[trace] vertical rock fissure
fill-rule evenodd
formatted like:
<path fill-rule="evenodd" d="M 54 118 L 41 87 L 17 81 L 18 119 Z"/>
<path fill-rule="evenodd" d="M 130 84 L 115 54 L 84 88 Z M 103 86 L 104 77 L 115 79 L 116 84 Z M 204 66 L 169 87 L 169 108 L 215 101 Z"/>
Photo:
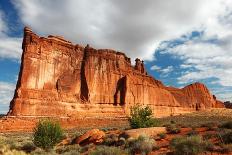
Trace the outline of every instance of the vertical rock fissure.
<path fill-rule="evenodd" d="M 81 72 L 80 77 L 81 75 L 80 79 L 81 77 L 81 89 L 80 93 L 81 91 L 80 96 L 81 100 L 85 102 L 88 101 L 89 101 L 89 91 L 86 78 L 85 72 L 85 68 L 87 56 L 88 47 L 90 46 L 87 45 L 84 50 L 83 59 L 82 58 L 81 68 Z"/>

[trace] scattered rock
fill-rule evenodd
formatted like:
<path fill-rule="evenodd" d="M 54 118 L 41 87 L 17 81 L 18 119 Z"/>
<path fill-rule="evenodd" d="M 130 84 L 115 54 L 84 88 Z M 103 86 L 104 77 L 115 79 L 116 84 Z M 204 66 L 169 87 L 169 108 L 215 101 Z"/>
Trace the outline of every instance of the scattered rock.
<path fill-rule="evenodd" d="M 98 129 L 93 129 L 86 132 L 86 133 L 80 136 L 75 139 L 74 138 L 74 143 L 77 144 L 81 145 L 82 146 L 92 143 L 97 144 L 102 143 L 105 137 L 105 133 L 102 131 Z"/>
<path fill-rule="evenodd" d="M 123 137 L 127 139 L 128 138 L 137 138 L 141 135 L 144 134 L 151 137 L 157 136 L 157 134 L 164 133 L 166 133 L 167 132 L 165 127 L 152 127 L 150 128 L 143 128 L 135 129 L 127 130 L 120 135 L 120 137 Z"/>

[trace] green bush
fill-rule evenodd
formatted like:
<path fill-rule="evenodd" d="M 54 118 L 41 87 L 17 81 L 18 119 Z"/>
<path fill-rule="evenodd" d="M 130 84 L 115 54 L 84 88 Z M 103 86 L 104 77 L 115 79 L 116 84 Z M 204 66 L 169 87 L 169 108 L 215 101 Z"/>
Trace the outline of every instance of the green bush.
<path fill-rule="evenodd" d="M 63 137 L 63 131 L 59 123 L 58 122 L 54 122 L 50 120 L 42 120 L 41 122 L 40 120 L 34 130 L 33 141 L 34 144 L 38 147 L 42 148 L 46 150 L 53 148 L 56 144 L 60 142 Z"/>
<path fill-rule="evenodd" d="M 137 138 L 139 139 L 132 139 L 128 142 L 128 146 L 131 153 L 133 154 L 137 154 L 139 153 L 143 155 L 146 155 L 152 151 L 155 147 L 155 140 L 145 135 L 141 135 Z"/>
<path fill-rule="evenodd" d="M 229 122 L 224 123 L 220 126 L 221 128 L 232 129 L 232 121 L 227 121 Z"/>
<path fill-rule="evenodd" d="M 125 151 L 120 149 L 120 148 L 112 146 L 111 147 L 109 146 L 97 146 L 96 149 L 91 152 L 90 155 L 125 155 L 129 154 Z"/>
<path fill-rule="evenodd" d="M 170 124 L 166 126 L 166 128 L 167 132 L 171 134 L 175 134 L 180 133 L 180 127 L 175 124 Z"/>
<path fill-rule="evenodd" d="M 148 106 L 144 107 L 144 108 L 138 105 L 136 105 L 131 108 L 130 116 L 131 114 L 130 120 L 129 118 L 130 126 L 133 128 L 142 128 L 158 126 L 159 124 L 158 120 L 152 117 L 152 111 L 150 107 Z"/>
<path fill-rule="evenodd" d="M 212 148 L 212 144 L 211 143 L 207 141 L 203 141 L 202 137 L 200 136 L 190 136 L 188 137 L 177 137 L 173 139 L 172 140 L 170 143 L 171 148 L 174 150 L 174 154 L 177 155 L 196 155 L 201 153 L 205 151 L 206 150 L 210 150 Z"/>

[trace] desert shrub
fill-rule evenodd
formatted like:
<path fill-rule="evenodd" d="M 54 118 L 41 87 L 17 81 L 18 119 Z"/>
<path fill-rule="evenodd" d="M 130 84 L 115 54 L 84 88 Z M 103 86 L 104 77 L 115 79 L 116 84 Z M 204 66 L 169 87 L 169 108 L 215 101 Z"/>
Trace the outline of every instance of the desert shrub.
<path fill-rule="evenodd" d="M 34 130 L 33 141 L 36 146 L 42 148 L 46 150 L 53 148 L 56 144 L 60 142 L 63 137 L 63 131 L 59 123 L 49 120 L 42 120 L 41 122 L 40 120 Z"/>
<path fill-rule="evenodd" d="M 129 141 L 128 142 L 128 146 L 131 153 L 134 154 L 139 153 L 143 155 L 147 155 L 150 152 L 155 148 L 155 140 L 145 135 L 141 135 L 136 139 L 132 139 Z"/>
<path fill-rule="evenodd" d="M 16 149 L 14 150 L 18 149 L 18 143 L 12 139 L 10 137 L 9 139 L 5 139 L 5 145 L 7 145 L 8 146 L 10 150 L 13 150 Z"/>
<path fill-rule="evenodd" d="M 117 144 L 118 140 L 118 136 L 115 134 L 110 134 L 112 135 L 107 135 L 104 140 L 103 143 L 103 145 L 111 146 L 114 145 L 115 146 Z"/>
<path fill-rule="evenodd" d="M 196 130 L 192 130 L 188 132 L 187 135 L 190 136 L 198 135 L 199 134 Z"/>
<path fill-rule="evenodd" d="M 4 155 L 28 155 L 26 153 L 22 151 L 14 150 L 12 150 L 8 149 L 4 151 L 3 154 Z"/>
<path fill-rule="evenodd" d="M 231 144 L 232 142 L 232 131 L 222 134 L 222 136 L 221 136 L 224 143 L 227 144 Z"/>
<path fill-rule="evenodd" d="M 222 143 L 220 152 L 224 154 L 228 154 L 232 152 L 232 144 L 223 144 Z"/>
<path fill-rule="evenodd" d="M 221 128 L 232 129 L 232 121 L 227 121 L 229 122 L 224 123 L 220 126 Z"/>
<path fill-rule="evenodd" d="M 54 151 L 56 150 L 46 150 L 46 151 L 40 148 L 37 148 L 37 149 L 31 152 L 30 155 L 56 155 L 58 154 Z"/>
<path fill-rule="evenodd" d="M 74 153 L 75 151 L 75 155 L 77 154 L 78 155 L 81 149 L 81 147 L 77 144 L 73 144 L 75 145 L 68 145 L 62 146 L 57 148 L 56 151 L 58 154 L 68 154 L 66 155 L 70 154 L 70 155 Z"/>
<path fill-rule="evenodd" d="M 120 137 L 117 143 L 117 146 L 121 146 L 126 144 L 126 139 L 122 137 Z"/>
<path fill-rule="evenodd" d="M 209 130 L 213 130 L 219 125 L 217 123 L 213 122 L 207 122 L 209 123 L 202 124 L 201 127 L 205 127 Z"/>
<path fill-rule="evenodd" d="M 167 134 L 166 136 L 166 133 L 161 133 L 157 135 L 162 139 L 166 138 Z"/>
<path fill-rule="evenodd" d="M 132 107 L 130 113 L 131 116 L 129 120 L 130 124 L 131 127 L 134 128 L 142 128 L 158 126 L 159 125 L 159 121 L 156 119 L 152 117 L 152 111 L 150 107 L 148 106 L 144 107 L 144 108 L 138 105 L 136 105 Z"/>
<path fill-rule="evenodd" d="M 216 135 L 211 133 L 207 133 L 203 135 L 203 139 L 206 140 L 216 137 Z"/>
<path fill-rule="evenodd" d="M 24 152 L 29 153 L 35 150 L 36 148 L 36 147 L 32 142 L 28 142 L 26 143 L 21 146 L 21 150 L 26 151 Z"/>
<path fill-rule="evenodd" d="M 120 148 L 112 146 L 111 147 L 109 146 L 97 146 L 96 149 L 91 152 L 90 155 L 125 155 L 129 154 L 125 151 L 120 149 Z"/>
<path fill-rule="evenodd" d="M 166 128 L 167 132 L 171 134 L 175 134 L 180 133 L 180 127 L 175 124 L 170 124 L 166 126 Z"/>
<path fill-rule="evenodd" d="M 206 141 L 203 141 L 202 137 L 198 136 L 191 136 L 189 137 L 177 137 L 173 139 L 172 140 L 170 144 L 171 148 L 174 150 L 174 154 L 179 155 L 196 155 L 205 151 L 206 150 L 210 150 L 213 146 L 210 142 Z"/>

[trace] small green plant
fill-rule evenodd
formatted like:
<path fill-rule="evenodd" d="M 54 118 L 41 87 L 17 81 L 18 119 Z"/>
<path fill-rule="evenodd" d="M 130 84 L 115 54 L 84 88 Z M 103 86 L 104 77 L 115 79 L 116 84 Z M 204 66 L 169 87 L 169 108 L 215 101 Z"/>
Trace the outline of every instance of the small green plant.
<path fill-rule="evenodd" d="M 159 139 L 162 139 L 166 138 L 166 135 L 167 137 L 166 133 L 161 133 L 157 135 L 161 138 Z"/>
<path fill-rule="evenodd" d="M 137 138 L 139 139 L 131 139 L 128 143 L 129 149 L 132 154 L 136 154 L 139 153 L 143 155 L 146 155 L 152 151 L 155 147 L 155 140 L 145 135 L 141 135 Z"/>
<path fill-rule="evenodd" d="M 34 130 L 33 141 L 34 144 L 38 147 L 42 148 L 46 150 L 48 150 L 52 148 L 58 143 L 60 142 L 63 137 L 63 131 L 59 123 L 49 120 L 42 120 L 41 122 L 40 120 Z"/>
<path fill-rule="evenodd" d="M 156 119 L 152 117 L 152 111 L 150 107 L 148 106 L 144 107 L 144 108 L 138 105 L 136 105 L 131 108 L 130 116 L 131 114 L 130 120 L 129 118 L 130 126 L 133 128 L 142 128 L 158 126 L 159 125 L 159 121 Z"/>
<path fill-rule="evenodd" d="M 112 146 L 111 147 L 109 146 L 105 146 L 101 145 L 103 146 L 97 146 L 96 149 L 91 152 L 90 155 L 126 155 L 129 154 L 125 151 L 120 149 L 120 148 Z"/>
<path fill-rule="evenodd" d="M 210 142 L 206 141 L 203 140 L 201 136 L 191 136 L 187 137 L 177 137 L 173 139 L 172 140 L 170 144 L 171 148 L 174 150 L 174 154 L 177 155 L 196 155 L 201 153 L 208 149 L 212 148 L 212 144 Z"/>
<path fill-rule="evenodd" d="M 167 132 L 171 134 L 175 134 L 180 133 L 180 127 L 175 124 L 170 124 L 166 126 L 166 128 Z"/>

